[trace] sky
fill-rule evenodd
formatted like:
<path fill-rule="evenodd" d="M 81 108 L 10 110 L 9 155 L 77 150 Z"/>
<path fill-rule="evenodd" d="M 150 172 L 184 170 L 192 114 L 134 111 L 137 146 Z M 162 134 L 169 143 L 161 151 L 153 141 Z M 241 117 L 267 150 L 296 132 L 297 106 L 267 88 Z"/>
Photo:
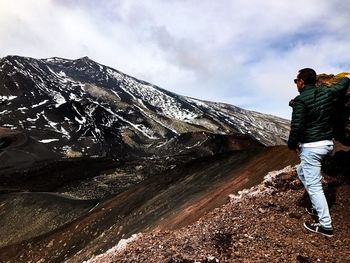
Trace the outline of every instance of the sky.
<path fill-rule="evenodd" d="M 270 114 L 290 119 L 292 110 L 288 105 L 289 100 L 298 95 L 293 79 L 301 68 L 310 67 L 321 73 L 335 74 L 346 71 L 350 73 L 350 1 L 338 0 L 217 0 L 87 0 L 0 0 L 0 56 L 17 55 L 38 58 L 60 57 L 74 59 L 86 56 L 95 61 L 178 94 L 205 100 L 227 103 L 247 109 Z"/>

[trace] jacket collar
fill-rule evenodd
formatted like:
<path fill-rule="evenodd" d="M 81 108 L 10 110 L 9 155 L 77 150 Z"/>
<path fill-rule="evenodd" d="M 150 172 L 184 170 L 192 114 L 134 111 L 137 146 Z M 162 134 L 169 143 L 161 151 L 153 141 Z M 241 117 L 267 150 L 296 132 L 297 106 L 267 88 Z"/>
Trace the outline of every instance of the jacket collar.
<path fill-rule="evenodd" d="M 307 90 L 315 89 L 316 87 L 316 86 L 312 84 L 309 84 L 305 85 L 303 89 L 300 93 L 302 93 Z"/>

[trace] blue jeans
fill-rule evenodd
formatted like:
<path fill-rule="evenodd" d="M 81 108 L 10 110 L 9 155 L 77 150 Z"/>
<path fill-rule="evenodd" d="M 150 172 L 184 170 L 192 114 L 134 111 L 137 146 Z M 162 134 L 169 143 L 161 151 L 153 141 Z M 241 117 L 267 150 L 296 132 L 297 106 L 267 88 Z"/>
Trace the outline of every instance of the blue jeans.
<path fill-rule="evenodd" d="M 324 145 L 326 146 L 312 147 L 302 147 L 299 154 L 301 162 L 297 169 L 297 173 L 305 188 L 309 195 L 313 207 L 317 212 L 318 217 L 320 225 L 325 228 L 332 228 L 332 223 L 327 202 L 324 193 L 322 186 L 321 179 L 321 162 L 324 157 L 332 152 L 334 146 L 330 145 Z"/>

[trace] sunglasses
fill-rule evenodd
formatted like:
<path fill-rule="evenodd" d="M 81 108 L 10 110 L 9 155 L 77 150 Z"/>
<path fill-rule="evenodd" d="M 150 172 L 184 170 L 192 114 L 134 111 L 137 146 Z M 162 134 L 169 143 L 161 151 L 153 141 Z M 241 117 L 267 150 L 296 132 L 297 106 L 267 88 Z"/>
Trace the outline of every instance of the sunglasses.
<path fill-rule="evenodd" d="M 299 79 L 294 79 L 294 83 L 297 84 L 298 80 Z"/>

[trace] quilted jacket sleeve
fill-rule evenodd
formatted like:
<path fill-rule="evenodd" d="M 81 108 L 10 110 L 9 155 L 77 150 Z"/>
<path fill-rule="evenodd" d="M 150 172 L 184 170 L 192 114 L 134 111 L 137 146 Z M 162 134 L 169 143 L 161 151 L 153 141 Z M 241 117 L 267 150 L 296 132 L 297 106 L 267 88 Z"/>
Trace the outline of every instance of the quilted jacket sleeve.
<path fill-rule="evenodd" d="M 344 77 L 346 78 L 343 78 L 336 84 L 331 87 L 331 89 L 335 97 L 339 97 L 340 95 L 345 94 L 345 92 L 349 87 L 350 83 L 350 79 L 348 77 Z"/>
<path fill-rule="evenodd" d="M 294 99 L 293 104 L 293 110 L 291 124 L 291 128 L 288 141 L 288 148 L 292 150 L 296 149 L 301 139 L 304 132 L 305 126 L 306 106 L 302 100 L 301 101 L 300 96 L 298 96 Z"/>

